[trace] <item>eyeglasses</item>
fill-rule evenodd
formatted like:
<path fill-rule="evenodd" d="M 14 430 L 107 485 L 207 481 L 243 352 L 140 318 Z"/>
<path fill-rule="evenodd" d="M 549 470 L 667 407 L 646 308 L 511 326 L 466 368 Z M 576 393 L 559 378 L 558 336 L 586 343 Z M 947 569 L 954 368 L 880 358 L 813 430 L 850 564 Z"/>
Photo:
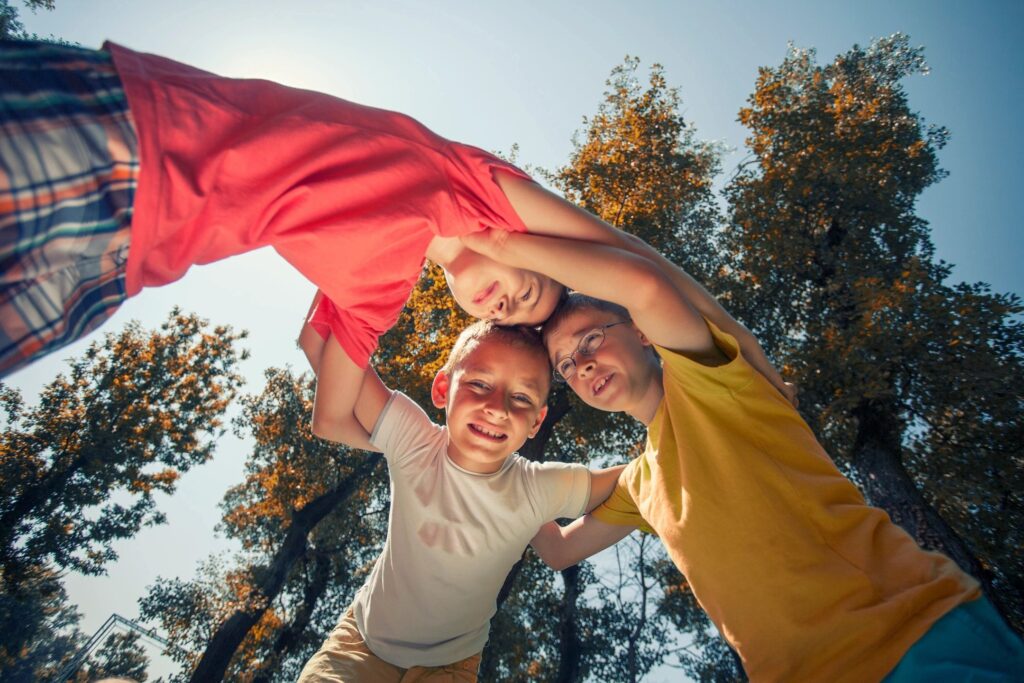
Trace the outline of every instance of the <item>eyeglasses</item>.
<path fill-rule="evenodd" d="M 591 329 L 583 335 L 575 351 L 555 363 L 555 377 L 564 381 L 569 381 L 575 373 L 577 365 L 575 358 L 578 354 L 582 356 L 589 356 L 596 352 L 602 345 L 606 336 L 605 330 L 615 326 L 632 322 L 627 320 L 611 323 Z"/>

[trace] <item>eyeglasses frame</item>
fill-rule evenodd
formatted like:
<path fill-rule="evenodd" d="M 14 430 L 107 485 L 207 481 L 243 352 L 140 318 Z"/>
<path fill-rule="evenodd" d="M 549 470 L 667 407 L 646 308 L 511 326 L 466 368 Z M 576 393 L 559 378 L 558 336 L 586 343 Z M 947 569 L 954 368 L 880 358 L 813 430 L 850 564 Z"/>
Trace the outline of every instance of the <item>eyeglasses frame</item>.
<path fill-rule="evenodd" d="M 577 354 L 589 356 L 596 352 L 603 345 L 606 335 L 606 330 L 612 327 L 623 324 L 631 323 L 633 320 L 622 320 L 595 327 L 586 330 L 582 335 L 576 349 L 567 356 L 562 358 L 553 367 L 552 373 L 556 381 L 568 383 L 576 371 L 577 365 L 575 358 Z M 582 347 L 583 343 L 590 334 L 599 331 L 602 335 L 599 343 L 589 352 L 583 352 Z M 567 376 L 563 375 L 556 367 L 567 359 L 572 362 L 572 369 Z"/>

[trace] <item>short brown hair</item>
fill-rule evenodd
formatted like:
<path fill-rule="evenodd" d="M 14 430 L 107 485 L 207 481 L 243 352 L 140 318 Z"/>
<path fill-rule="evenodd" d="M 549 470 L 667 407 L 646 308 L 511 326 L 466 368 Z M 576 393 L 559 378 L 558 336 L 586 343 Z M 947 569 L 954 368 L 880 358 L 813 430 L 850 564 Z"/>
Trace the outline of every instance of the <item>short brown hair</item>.
<path fill-rule="evenodd" d="M 632 317 L 626 308 L 618 304 L 583 294 L 579 292 L 571 292 L 566 296 L 541 328 L 542 340 L 546 340 L 548 334 L 564 322 L 570 315 L 582 311 L 594 311 L 608 313 L 624 321 L 631 321 Z"/>
<path fill-rule="evenodd" d="M 441 370 L 450 375 L 481 342 L 494 341 L 510 347 L 530 350 L 536 353 L 543 361 L 548 370 L 547 374 L 549 381 L 551 377 L 551 368 L 547 352 L 539 331 L 534 328 L 522 325 L 510 326 L 501 326 L 491 321 L 479 320 L 465 328 L 454 343 L 447 359 Z"/>

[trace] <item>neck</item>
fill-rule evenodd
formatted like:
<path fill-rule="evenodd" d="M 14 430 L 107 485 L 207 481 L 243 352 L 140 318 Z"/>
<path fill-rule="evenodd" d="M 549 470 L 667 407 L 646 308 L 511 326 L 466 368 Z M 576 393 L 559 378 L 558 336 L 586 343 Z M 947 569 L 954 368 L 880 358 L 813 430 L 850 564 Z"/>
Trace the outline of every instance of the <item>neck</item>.
<path fill-rule="evenodd" d="M 428 259 L 445 269 L 449 269 L 450 266 L 464 248 L 458 238 L 450 237 L 434 236 L 428 245 L 425 254 Z"/>
<path fill-rule="evenodd" d="M 638 402 L 630 409 L 625 411 L 630 415 L 648 427 L 652 421 L 664 397 L 664 389 L 662 379 L 662 371 L 660 367 L 653 373 L 645 391 Z"/>
<path fill-rule="evenodd" d="M 449 434 L 447 449 L 447 453 L 450 460 L 459 467 L 470 472 L 478 474 L 492 474 L 500 470 L 506 459 L 495 461 L 479 460 L 468 457 L 453 443 Z"/>

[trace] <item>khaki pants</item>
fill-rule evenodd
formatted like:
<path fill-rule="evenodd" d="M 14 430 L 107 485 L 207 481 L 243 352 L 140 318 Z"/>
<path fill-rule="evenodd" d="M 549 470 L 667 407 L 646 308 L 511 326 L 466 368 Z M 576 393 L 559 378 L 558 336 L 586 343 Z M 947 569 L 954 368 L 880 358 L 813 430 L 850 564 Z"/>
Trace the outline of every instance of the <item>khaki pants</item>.
<path fill-rule="evenodd" d="M 415 666 L 408 669 L 400 668 L 379 658 L 368 649 L 357 628 L 351 607 L 321 647 L 305 665 L 298 679 L 299 683 L 476 683 L 481 654 L 477 654 L 449 665 L 432 667 Z"/>

